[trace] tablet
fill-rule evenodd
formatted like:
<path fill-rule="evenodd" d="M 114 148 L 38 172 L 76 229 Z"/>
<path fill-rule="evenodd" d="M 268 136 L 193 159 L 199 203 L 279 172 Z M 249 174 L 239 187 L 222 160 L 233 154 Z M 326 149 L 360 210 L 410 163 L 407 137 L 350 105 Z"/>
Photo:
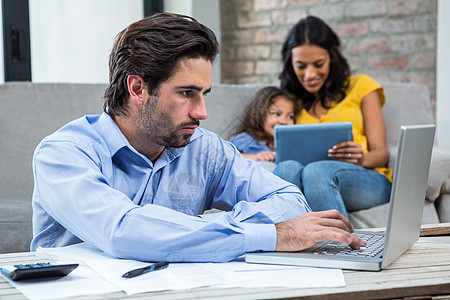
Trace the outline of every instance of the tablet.
<path fill-rule="evenodd" d="M 295 160 L 305 165 L 311 162 L 330 159 L 327 155 L 328 149 L 337 144 L 344 141 L 352 141 L 352 122 L 336 122 L 334 123 L 300 124 L 292 125 L 279 125 L 275 126 L 274 133 L 275 156 L 276 156 L 275 162 L 278 163 L 287 160 Z"/>

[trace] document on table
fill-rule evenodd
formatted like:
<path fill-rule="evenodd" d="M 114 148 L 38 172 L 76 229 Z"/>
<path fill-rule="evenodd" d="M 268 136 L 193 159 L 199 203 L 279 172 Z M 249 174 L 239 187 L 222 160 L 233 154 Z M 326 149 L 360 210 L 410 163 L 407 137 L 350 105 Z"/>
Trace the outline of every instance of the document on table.
<path fill-rule="evenodd" d="M 224 283 L 219 287 L 244 287 L 248 288 L 255 287 L 275 287 L 298 288 L 340 287 L 342 287 L 346 285 L 342 270 L 338 269 L 315 268 L 294 266 L 261 264 L 254 264 L 246 263 L 243 259 L 221 264 L 214 264 L 213 268 L 217 271 L 224 272 L 227 270 L 244 277 L 246 280 L 235 282 L 230 284 Z"/>
<path fill-rule="evenodd" d="M 120 289 L 102 278 L 92 271 L 90 267 L 84 265 L 80 265 L 68 275 L 63 277 L 57 278 L 37 279 L 21 281 L 14 281 L 4 276 L 4 278 L 29 299 L 33 300 L 50 299 L 57 299 L 89 295 L 101 294 L 105 294 L 122 291 Z"/>
<path fill-rule="evenodd" d="M 231 283 L 240 279 L 230 271 L 226 270 L 222 273 L 219 273 L 213 269 L 204 267 L 208 264 L 198 263 L 170 263 L 168 268 L 148 273 L 132 278 L 123 278 L 122 275 L 130 270 L 143 267 L 149 265 L 149 262 L 121 259 L 115 259 L 108 256 L 98 249 L 83 243 L 74 245 L 61 248 L 39 248 L 37 251 L 60 257 L 69 257 L 78 258 L 88 265 L 100 276 L 122 290 L 129 295 L 139 293 L 166 290 L 188 289 L 197 287 L 208 286 L 224 283 Z"/>
<path fill-rule="evenodd" d="M 39 248 L 38 252 L 53 255 L 67 259 L 71 258 L 79 260 L 96 272 L 99 276 L 117 288 L 130 295 L 139 293 L 166 290 L 187 289 L 204 286 L 231 287 L 280 287 L 301 288 L 324 287 L 338 287 L 345 286 L 345 281 L 341 270 L 333 269 L 309 268 L 294 266 L 247 264 L 242 258 L 229 263 L 170 263 L 169 268 L 148 273 L 132 278 L 122 278 L 123 274 L 130 270 L 148 265 L 150 262 L 110 258 L 101 251 L 84 243 L 74 245 L 60 248 Z"/>

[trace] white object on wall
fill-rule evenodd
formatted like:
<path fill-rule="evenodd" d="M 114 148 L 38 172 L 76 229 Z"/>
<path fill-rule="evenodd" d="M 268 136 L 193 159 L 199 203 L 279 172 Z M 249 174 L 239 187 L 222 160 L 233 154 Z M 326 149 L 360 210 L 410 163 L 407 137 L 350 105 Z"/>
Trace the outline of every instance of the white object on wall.
<path fill-rule="evenodd" d="M 0 47 L 0 83 L 4 83 L 5 82 L 4 65 L 4 57 L 3 44 L 4 46 L 3 37 L 3 20 L 2 13 L 0 13 L 0 25 L 1 23 L 0 30 L 0 39 L 2 47 Z M 4 7 L 3 6 L 2 0 L 0 0 L 0 7 Z"/>
<path fill-rule="evenodd" d="M 221 32 L 219 0 L 164 0 L 163 4 L 165 12 L 177 13 L 190 16 L 194 18 L 199 22 L 209 27 L 215 34 L 220 44 L 221 38 Z M 212 83 L 216 84 L 221 83 L 221 68 L 220 53 L 213 65 L 212 74 Z"/>
<path fill-rule="evenodd" d="M 450 28 L 450 1 L 446 0 L 438 0 L 437 43 L 436 84 L 436 110 L 437 136 L 438 144 L 444 146 L 450 146 L 450 91 L 449 87 L 450 79 L 450 36 L 448 33 L 448 28 Z"/>
<path fill-rule="evenodd" d="M 116 35 L 129 24 L 143 17 L 143 0 L 29 0 L 30 18 L 30 29 L 32 72 L 32 81 L 40 83 L 49 82 L 94 83 L 108 83 L 108 58 Z"/>
<path fill-rule="evenodd" d="M 32 81 L 37 83 L 56 82 L 81 83 L 108 83 L 108 59 L 115 37 L 120 31 L 133 22 L 143 17 L 143 0 L 29 0 L 30 34 Z M 167 11 L 190 15 L 213 30 L 220 42 L 220 17 L 219 0 L 165 0 L 164 5 Z M 220 55 L 213 67 L 212 79 L 213 83 L 220 83 Z M 4 71 L 3 47 L 0 47 L 0 83 L 5 82 Z M 3 41 L 3 30 L 0 30 L 0 41 Z M 0 24 L 2 24 L 2 16 L 0 12 Z"/>

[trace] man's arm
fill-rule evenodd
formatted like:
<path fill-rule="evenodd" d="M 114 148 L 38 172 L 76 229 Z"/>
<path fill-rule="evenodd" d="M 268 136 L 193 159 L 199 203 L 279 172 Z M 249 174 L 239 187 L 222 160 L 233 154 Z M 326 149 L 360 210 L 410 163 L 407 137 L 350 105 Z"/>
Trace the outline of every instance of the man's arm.
<path fill-rule="evenodd" d="M 98 154 L 107 150 L 107 146 L 91 148 L 87 146 L 79 147 L 70 141 L 45 143 L 37 150 L 34 162 L 35 178 L 35 191 L 33 197 L 34 214 L 33 219 L 34 234 L 33 247 L 41 246 L 48 247 L 62 246 L 81 241 L 87 242 L 116 257 L 144 260 L 192 261 L 228 261 L 248 251 L 264 250 L 269 251 L 275 250 L 277 243 L 277 232 L 274 224 L 284 222 L 304 214 L 308 209 L 298 189 L 258 167 L 252 178 L 242 175 L 229 177 L 230 170 L 225 168 L 217 180 L 226 179 L 226 187 L 207 177 L 211 170 L 212 165 L 200 165 L 207 168 L 205 174 L 197 176 L 208 186 L 217 186 L 211 189 L 216 195 L 205 195 L 206 199 L 216 199 L 217 204 L 234 207 L 231 212 L 200 218 L 195 215 L 188 215 L 163 206 L 180 201 L 175 198 L 165 204 L 165 195 L 157 196 L 163 186 L 156 190 L 157 194 L 153 196 L 154 201 L 161 204 L 147 204 L 140 206 L 141 196 L 139 190 L 150 189 L 154 184 L 150 175 L 142 175 L 142 183 L 134 188 L 131 181 L 127 182 L 125 177 L 119 177 L 119 169 L 114 169 L 107 157 Z M 123 186 L 128 187 L 129 195 L 112 187 L 122 181 Z M 162 185 L 168 184 L 165 175 L 172 174 L 169 170 L 161 174 Z M 267 185 L 260 181 L 266 177 L 273 181 Z M 127 163 L 129 169 L 133 163 L 132 158 Z M 196 161 L 190 167 L 199 166 Z"/>
<path fill-rule="evenodd" d="M 140 169 L 142 173 L 133 181 L 128 177 L 122 175 L 128 173 L 136 162 L 137 157 L 127 156 L 129 160 L 118 170 L 107 155 L 100 154 L 110 152 L 106 145 L 75 143 L 71 137 L 64 141 L 45 141 L 36 151 L 34 162 L 35 190 L 33 197 L 34 214 L 33 219 L 34 240 L 32 245 L 33 249 L 39 246 L 48 247 L 63 246 L 82 241 L 96 246 L 111 256 L 143 260 L 194 261 L 205 262 L 212 261 L 221 262 L 230 260 L 248 251 L 275 249 L 276 239 L 276 231 L 273 222 L 258 222 L 257 208 L 242 210 L 235 216 L 225 215 L 199 219 L 195 210 L 192 216 L 167 207 L 173 204 L 183 208 L 187 203 L 193 207 L 204 207 L 194 199 L 190 202 L 183 202 L 176 190 L 179 186 L 171 180 L 173 174 L 170 169 L 152 172 L 152 168 L 144 167 Z M 141 197 L 147 192 L 151 198 L 149 203 Z M 197 174 L 199 180 L 207 180 L 202 174 Z M 193 188 L 200 191 L 205 190 L 202 185 Z M 131 152 L 130 148 L 122 148 L 123 153 Z M 169 191 L 174 199 L 167 199 Z M 227 198 L 236 199 L 234 195 L 229 194 Z M 191 167 L 200 165 L 194 161 Z M 192 191 L 183 187 L 180 191 Z M 122 185 L 123 191 L 116 188 Z"/>
<path fill-rule="evenodd" d="M 236 203 L 229 215 L 241 222 L 255 222 L 276 224 L 276 251 L 298 251 L 309 247 L 322 240 L 334 240 L 349 244 L 356 249 L 362 246 L 359 238 L 352 234 L 353 230 L 349 222 L 343 215 L 336 211 L 316 212 L 311 211 L 302 193 L 293 185 L 289 184 L 266 170 L 263 170 L 256 164 L 247 160 L 242 160 L 236 152 L 230 153 L 224 150 L 220 157 L 229 157 L 228 161 L 232 161 L 232 167 L 225 172 L 228 176 L 220 181 L 221 185 L 215 190 L 222 191 L 229 191 L 228 183 L 235 188 L 238 198 L 247 200 Z M 214 198 L 216 202 L 225 201 L 230 198 L 230 193 L 224 195 L 216 194 Z"/>

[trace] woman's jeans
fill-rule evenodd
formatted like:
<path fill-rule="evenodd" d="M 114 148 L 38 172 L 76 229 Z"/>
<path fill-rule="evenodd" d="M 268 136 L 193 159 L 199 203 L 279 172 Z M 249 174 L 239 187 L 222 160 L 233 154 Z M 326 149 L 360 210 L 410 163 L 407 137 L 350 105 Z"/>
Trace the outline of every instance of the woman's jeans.
<path fill-rule="evenodd" d="M 274 173 L 288 181 L 299 186 L 313 211 L 319 211 L 332 209 L 336 209 L 341 212 L 344 216 L 348 217 L 347 212 L 356 211 L 369 208 L 389 202 L 391 189 L 391 182 L 383 175 L 376 171 L 359 166 L 355 164 L 345 162 L 326 160 L 311 163 L 302 168 L 300 163 L 295 164 L 291 161 L 279 163 Z M 300 174 L 299 181 L 295 179 L 296 174 Z"/>
<path fill-rule="evenodd" d="M 278 163 L 273 171 L 274 174 L 283 179 L 295 185 L 301 189 L 301 185 L 300 181 L 301 179 L 301 173 L 303 168 L 302 164 L 296 161 L 292 160 L 287 160 L 279 163 Z"/>

